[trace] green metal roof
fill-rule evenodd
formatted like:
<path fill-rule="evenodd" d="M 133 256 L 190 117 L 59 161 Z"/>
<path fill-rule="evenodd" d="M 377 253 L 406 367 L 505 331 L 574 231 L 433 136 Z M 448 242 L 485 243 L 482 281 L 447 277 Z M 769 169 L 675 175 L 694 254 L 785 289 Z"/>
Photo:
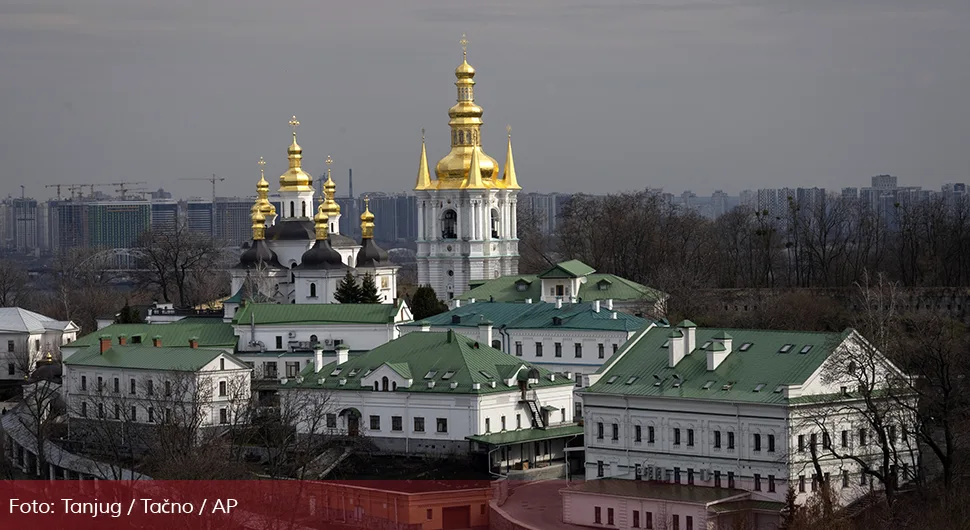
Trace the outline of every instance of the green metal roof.
<path fill-rule="evenodd" d="M 304 378 L 302 383 L 292 380 L 287 382 L 286 387 L 307 387 L 354 391 L 374 391 L 369 387 L 361 387 L 360 380 L 385 365 L 406 379 L 413 379 L 410 388 L 398 387 L 397 392 L 468 394 L 483 394 L 514 391 L 518 389 L 517 380 L 509 387 L 502 378 L 509 378 L 519 369 L 536 369 L 539 381 L 530 388 L 540 388 L 575 384 L 561 375 L 549 381 L 550 371 L 519 360 L 500 351 L 449 330 L 448 332 L 417 332 L 409 333 L 339 365 L 333 361 L 324 367 L 316 374 L 310 365 L 301 374 Z M 472 389 L 472 383 L 480 383 L 479 389 Z M 452 390 L 451 383 L 457 383 L 457 387 Z M 339 366 L 340 373 L 332 375 Z M 433 387 L 427 386 L 430 381 L 435 383 Z M 496 384 L 494 389 L 490 384 L 493 380 Z M 340 380 L 345 380 L 345 385 L 340 385 Z M 318 382 L 324 378 L 324 385 Z"/>
<path fill-rule="evenodd" d="M 652 302 L 665 298 L 666 294 L 660 291 L 620 277 L 615 275 L 594 273 L 586 276 L 587 281 L 581 284 L 577 296 L 585 302 L 600 300 L 632 301 L 641 300 Z M 503 302 L 532 300 L 537 301 L 542 297 L 541 283 L 537 275 L 519 275 L 517 276 L 505 276 L 493 279 L 474 287 L 455 298 L 461 300 L 477 299 Z M 524 290 L 519 290 L 517 283 L 524 285 Z"/>
<path fill-rule="evenodd" d="M 115 345 L 120 335 L 127 335 L 129 344 L 135 344 L 136 338 L 143 343 L 151 344 L 152 338 L 157 336 L 161 339 L 163 347 L 175 347 L 188 346 L 190 338 L 197 338 L 199 347 L 213 347 L 234 348 L 237 342 L 237 338 L 233 333 L 233 329 L 231 325 L 218 319 L 195 319 L 161 324 L 113 324 L 95 332 L 84 336 L 65 346 L 66 348 L 97 346 L 101 335 L 109 335 Z"/>
<path fill-rule="evenodd" d="M 563 492 L 573 492 L 635 498 L 663 500 L 705 505 L 710 502 L 746 494 L 747 490 L 709 487 L 620 479 L 600 479 L 584 482 L 579 485 L 561 490 Z"/>
<path fill-rule="evenodd" d="M 595 269 L 584 263 L 578 260 L 570 260 L 558 264 L 546 271 L 538 275 L 539 279 L 546 278 L 574 278 L 587 276 L 595 272 Z"/>
<path fill-rule="evenodd" d="M 229 298 L 223 301 L 223 304 L 231 303 L 239 304 L 246 298 L 244 292 L 247 289 L 245 285 L 238 290 Z M 273 303 L 273 298 L 258 291 L 250 296 L 250 300 L 260 302 Z"/>
<path fill-rule="evenodd" d="M 471 436 L 466 437 L 466 439 L 487 445 L 496 446 L 539 441 L 564 437 L 581 435 L 584 433 L 583 426 L 575 425 L 567 425 L 565 426 L 555 427 L 544 429 L 534 429 L 534 428 L 514 430 L 509 430 L 502 432 Z"/>
<path fill-rule="evenodd" d="M 238 309 L 233 319 L 233 324 L 250 324 L 252 320 L 257 324 L 269 325 L 276 324 L 333 324 L 337 323 L 358 324 L 385 324 L 393 321 L 400 308 L 398 304 L 254 304 L 248 303 Z"/>
<path fill-rule="evenodd" d="M 850 329 L 840 333 L 697 328 L 695 349 L 673 368 L 668 368 L 670 328 L 652 327 L 631 337 L 621 351 L 610 359 L 596 372 L 603 376 L 586 390 L 591 394 L 610 394 L 749 402 L 776 404 L 787 402 L 781 386 L 803 384 L 850 334 Z M 715 371 L 707 371 L 705 345 L 716 352 L 724 345 L 714 340 L 714 336 L 727 330 L 733 336 L 732 351 Z M 814 346 L 806 353 L 800 353 L 808 344 Z M 677 386 L 675 374 L 683 381 Z"/>
<path fill-rule="evenodd" d="M 647 320 L 617 311 L 617 318 L 613 319 L 610 311 L 603 308 L 598 312 L 593 311 L 593 303 L 563 304 L 558 310 L 553 303 L 542 302 L 529 304 L 512 302 L 477 302 L 426 318 L 424 322 L 434 327 L 465 328 L 477 328 L 483 319 L 492 322 L 496 328 L 517 329 L 538 329 L 553 328 L 580 330 L 633 331 L 641 329 L 649 323 Z M 422 323 L 411 323 L 404 326 L 418 329 Z M 553 324 L 553 317 L 561 318 L 561 324 Z"/>
<path fill-rule="evenodd" d="M 102 354 L 99 349 L 88 349 L 70 357 L 63 363 L 67 365 L 101 367 L 110 368 L 180 371 L 196 371 L 220 355 L 228 355 L 224 350 L 183 347 L 121 346 L 114 346 Z"/>

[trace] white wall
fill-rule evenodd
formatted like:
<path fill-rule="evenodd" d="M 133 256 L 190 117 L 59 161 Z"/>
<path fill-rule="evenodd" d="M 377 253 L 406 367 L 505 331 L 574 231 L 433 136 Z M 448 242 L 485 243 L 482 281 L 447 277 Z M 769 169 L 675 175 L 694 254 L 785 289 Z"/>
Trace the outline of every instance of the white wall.
<path fill-rule="evenodd" d="M 606 526 L 612 528 L 633 528 L 633 511 L 640 512 L 639 528 L 646 528 L 647 512 L 652 520 L 651 528 L 660 529 L 673 528 L 672 520 L 675 515 L 679 517 L 679 528 L 683 529 L 687 528 L 686 517 L 692 517 L 692 527 L 696 530 L 707 529 L 707 514 L 705 505 L 687 503 L 587 494 L 565 491 L 562 495 L 563 505 L 563 521 L 566 523 L 587 526 Z M 601 517 L 600 522 L 596 523 L 595 515 L 596 507 L 600 507 Z M 609 525 L 609 512 L 613 509 L 613 524 Z"/>
<path fill-rule="evenodd" d="M 324 344 L 326 349 L 332 349 L 334 342 L 327 344 L 326 341 L 342 340 L 344 344 L 353 350 L 370 350 L 398 337 L 399 333 L 396 324 L 388 323 L 384 324 L 351 324 L 329 325 L 256 325 L 255 340 L 263 343 L 266 351 L 289 351 L 289 342 L 311 342 L 311 336 L 316 336 L 317 340 Z M 248 346 L 253 339 L 249 324 L 241 323 L 234 326 L 234 333 L 239 339 L 239 350 L 259 350 L 259 346 L 255 347 Z M 277 348 L 277 337 L 281 338 L 283 348 Z"/>
<path fill-rule="evenodd" d="M 55 354 L 66 344 L 76 340 L 76 331 L 63 332 L 54 330 L 50 330 L 38 333 L 0 333 L 0 380 L 24 380 L 23 363 L 28 360 L 31 367 L 38 361 L 43 359 L 47 352 Z M 13 364 L 14 373 L 10 375 L 10 364 Z M 13 341 L 12 352 L 10 341 Z"/>

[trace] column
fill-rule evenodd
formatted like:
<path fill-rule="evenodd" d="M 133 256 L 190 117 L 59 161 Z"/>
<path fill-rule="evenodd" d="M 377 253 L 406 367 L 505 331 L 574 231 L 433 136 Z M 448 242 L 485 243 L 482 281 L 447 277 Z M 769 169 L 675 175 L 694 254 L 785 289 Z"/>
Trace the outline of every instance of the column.
<path fill-rule="evenodd" d="M 517 202 L 513 199 L 511 202 L 511 238 L 513 239 L 517 238 Z"/>
<path fill-rule="evenodd" d="M 417 221 L 417 239 L 421 240 L 425 239 L 423 231 L 424 224 L 425 208 L 425 204 L 423 200 L 418 202 Z"/>

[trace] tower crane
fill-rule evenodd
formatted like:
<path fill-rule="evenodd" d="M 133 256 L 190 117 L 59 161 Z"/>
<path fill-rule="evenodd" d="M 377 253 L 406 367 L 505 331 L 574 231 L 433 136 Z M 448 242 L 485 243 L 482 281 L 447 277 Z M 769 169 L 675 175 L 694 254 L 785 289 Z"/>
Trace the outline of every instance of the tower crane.
<path fill-rule="evenodd" d="M 62 186 L 66 186 L 68 185 L 57 184 L 54 184 L 50 185 L 45 185 L 45 188 L 55 188 L 56 190 L 56 196 L 58 201 L 62 200 L 61 199 L 61 190 Z"/>
<path fill-rule="evenodd" d="M 140 182 L 142 181 L 134 182 L 127 181 L 123 182 L 110 183 L 110 184 L 118 187 L 116 191 L 120 193 L 122 199 L 126 198 L 127 191 L 129 190 L 128 185 L 147 184 L 146 182 Z"/>
<path fill-rule="evenodd" d="M 222 177 L 218 177 L 214 174 L 210 177 L 190 177 L 180 178 L 180 180 L 200 180 L 207 181 L 211 182 L 212 188 L 212 198 L 213 208 L 215 207 L 216 199 L 216 181 L 221 182 L 226 179 Z"/>

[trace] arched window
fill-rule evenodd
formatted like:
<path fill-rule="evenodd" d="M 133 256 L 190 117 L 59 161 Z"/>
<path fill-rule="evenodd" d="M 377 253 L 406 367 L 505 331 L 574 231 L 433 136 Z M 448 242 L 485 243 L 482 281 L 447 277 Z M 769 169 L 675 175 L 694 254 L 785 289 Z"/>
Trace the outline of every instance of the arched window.
<path fill-rule="evenodd" d="M 389 387 L 389 381 L 387 377 L 386 376 L 382 378 L 382 390 L 384 391 L 388 391 Z"/>
<path fill-rule="evenodd" d="M 457 215 L 455 211 L 449 209 L 444 212 L 442 216 L 442 239 L 457 239 Z"/>
<path fill-rule="evenodd" d="M 459 131 L 458 134 L 458 142 L 459 144 L 463 144 L 464 142 L 464 133 L 463 131 Z"/>
<path fill-rule="evenodd" d="M 379 391 L 379 383 L 380 382 L 376 381 L 374 383 L 374 389 L 375 391 Z"/>
<path fill-rule="evenodd" d="M 330 233 L 336 233 L 335 223 L 332 222 L 330 226 Z"/>
<path fill-rule="evenodd" d="M 316 284 L 314 283 L 310 283 L 309 290 L 309 296 L 315 298 L 317 295 Z"/>
<path fill-rule="evenodd" d="M 392 391 L 396 391 L 397 385 L 397 383 L 396 382 L 392 382 Z"/>
<path fill-rule="evenodd" d="M 317 335 L 314 334 L 309 337 L 309 340 L 311 344 L 316 344 L 319 342 L 318 339 Z"/>
<path fill-rule="evenodd" d="M 495 349 L 501 350 L 501 341 L 499 340 L 493 340 L 491 346 Z"/>
<path fill-rule="evenodd" d="M 290 201 L 290 217 L 295 217 L 295 206 L 294 201 Z"/>
<path fill-rule="evenodd" d="M 307 206 L 306 202 L 302 202 L 301 205 L 302 212 L 301 217 L 307 217 Z"/>
<path fill-rule="evenodd" d="M 499 238 L 500 216 L 498 210 L 493 209 L 491 212 L 491 228 L 492 238 Z"/>

